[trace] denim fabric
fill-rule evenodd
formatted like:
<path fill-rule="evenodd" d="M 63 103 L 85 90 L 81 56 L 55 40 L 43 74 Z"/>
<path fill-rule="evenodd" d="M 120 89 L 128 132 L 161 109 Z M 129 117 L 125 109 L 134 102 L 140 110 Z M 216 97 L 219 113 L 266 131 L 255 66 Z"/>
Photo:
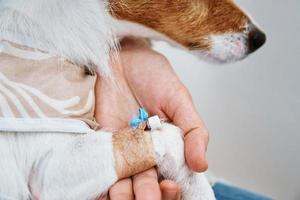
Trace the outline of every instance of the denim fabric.
<path fill-rule="evenodd" d="M 217 200 L 272 200 L 271 198 L 256 194 L 243 189 L 221 183 L 216 183 L 213 187 L 215 194 Z"/>

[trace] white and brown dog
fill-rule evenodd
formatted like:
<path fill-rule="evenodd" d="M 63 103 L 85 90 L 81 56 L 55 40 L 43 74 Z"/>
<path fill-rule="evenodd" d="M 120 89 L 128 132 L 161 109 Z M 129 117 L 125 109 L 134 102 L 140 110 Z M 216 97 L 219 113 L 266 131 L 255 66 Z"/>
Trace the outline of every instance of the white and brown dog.
<path fill-rule="evenodd" d="M 85 74 L 83 69 L 78 66 L 106 75 L 110 73 L 108 63 L 112 51 L 117 50 L 118 40 L 126 36 L 134 36 L 167 41 L 211 61 L 228 62 L 242 59 L 265 43 L 265 36 L 237 6 L 230 0 L 156 0 L 150 1 L 138 0 L 0 0 L 0 159 L 0 199 L 93 199 L 104 193 L 118 180 L 157 165 L 159 173 L 164 177 L 175 181 L 181 185 L 184 199 L 214 199 L 214 195 L 204 175 L 192 172 L 185 164 L 183 142 L 180 129 L 170 124 L 163 124 L 161 129 L 146 131 L 139 129 L 128 129 L 113 133 L 90 129 L 97 127 L 97 123 L 93 121 L 95 76 Z"/>

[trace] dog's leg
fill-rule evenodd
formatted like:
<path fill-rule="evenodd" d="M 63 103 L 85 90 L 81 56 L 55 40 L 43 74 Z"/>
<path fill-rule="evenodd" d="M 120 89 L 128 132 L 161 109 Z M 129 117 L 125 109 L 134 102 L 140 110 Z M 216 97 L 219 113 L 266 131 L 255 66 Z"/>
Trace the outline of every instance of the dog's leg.
<path fill-rule="evenodd" d="M 30 182 L 30 186 L 33 196 L 37 199 L 47 200 L 48 199 L 55 200 L 66 199 L 64 200 L 75 199 L 93 199 L 102 194 L 106 193 L 110 186 L 120 179 L 131 176 L 154 166 L 155 162 L 153 147 L 150 133 L 139 129 L 133 129 L 129 128 L 115 133 L 100 132 L 82 135 L 56 134 L 50 137 L 40 134 L 39 142 L 47 141 L 46 145 L 53 144 L 43 157 L 39 157 L 39 161 L 35 165 L 32 173 L 33 175 Z"/>
<path fill-rule="evenodd" d="M 24 166 L 26 165 L 26 160 L 23 155 L 25 155 L 18 151 L 18 143 L 16 139 L 16 134 L 12 133 L 1 133 L 0 136 L 0 200 L 16 200 L 14 199 L 22 200 L 27 200 L 31 197 L 27 182 L 26 170 Z"/>
<path fill-rule="evenodd" d="M 98 133 L 79 136 L 66 135 L 64 136 L 54 136 L 61 138 L 54 143 L 53 147 L 35 168 L 34 177 L 31 186 L 33 194 L 38 199 L 49 199 L 53 200 L 58 199 L 92 199 L 106 192 L 110 186 L 120 179 L 133 175 L 149 168 L 157 164 L 159 171 L 164 177 L 175 181 L 180 184 L 183 192 L 183 199 L 190 200 L 213 200 L 214 196 L 210 186 L 204 175 L 192 172 L 188 168 L 185 163 L 184 154 L 184 146 L 180 129 L 168 124 L 164 124 L 161 130 L 157 130 L 149 132 L 129 129 L 116 135 L 109 133 Z"/>
<path fill-rule="evenodd" d="M 100 195 L 105 193 L 112 184 L 116 182 L 118 178 L 114 166 L 114 161 L 112 145 L 112 133 L 100 132 L 102 133 L 96 133 L 81 135 L 57 134 L 52 136 L 51 142 L 54 143 L 52 147 L 43 158 L 40 159 L 40 162 L 35 165 L 31 185 L 32 194 L 36 199 L 45 200 L 58 200 L 93 199 Z"/>

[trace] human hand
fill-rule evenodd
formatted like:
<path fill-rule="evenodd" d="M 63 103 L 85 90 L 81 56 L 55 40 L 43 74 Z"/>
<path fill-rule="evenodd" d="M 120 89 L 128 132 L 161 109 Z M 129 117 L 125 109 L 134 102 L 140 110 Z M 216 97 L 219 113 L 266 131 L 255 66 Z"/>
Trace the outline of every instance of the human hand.
<path fill-rule="evenodd" d="M 205 154 L 208 141 L 208 133 L 195 108 L 190 95 L 188 91 L 180 81 L 173 70 L 166 58 L 152 50 L 147 46 L 137 41 L 130 41 L 125 42 L 120 53 L 120 58 L 119 63 L 112 62 L 113 79 L 109 78 L 102 78 L 97 82 L 96 91 L 96 109 L 95 114 L 97 121 L 101 123 L 101 127 L 117 129 L 126 127 L 139 107 L 143 107 L 148 111 L 150 115 L 158 115 L 162 118 L 167 119 L 182 129 L 185 134 L 185 154 L 187 163 L 190 168 L 195 171 L 201 172 L 207 170 L 207 163 Z M 179 187 L 176 183 L 166 180 L 158 184 L 157 174 L 154 168 L 133 177 L 133 179 L 124 179 L 115 184 L 109 191 L 111 200 L 128 199 L 146 199 L 154 199 L 175 200 L 179 198 Z"/>

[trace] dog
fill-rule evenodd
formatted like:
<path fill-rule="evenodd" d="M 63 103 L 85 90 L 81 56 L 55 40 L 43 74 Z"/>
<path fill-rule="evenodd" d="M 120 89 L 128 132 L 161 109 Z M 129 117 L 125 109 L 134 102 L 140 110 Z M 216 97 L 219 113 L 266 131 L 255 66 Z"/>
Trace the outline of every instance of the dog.
<path fill-rule="evenodd" d="M 267 37 L 232 0 L 184 0 L 180 1 L 158 0 L 148 1 L 140 0 L 20 0 L 0 0 L 0 133 L 0 199 L 94 199 L 105 193 L 117 180 L 133 175 L 156 165 L 160 174 L 164 177 L 175 181 L 180 184 L 184 199 L 214 199 L 214 194 L 208 182 L 203 174 L 190 171 L 185 163 L 181 130 L 173 125 L 164 122 L 161 128 L 147 131 L 140 129 L 128 129 L 112 133 L 107 131 L 95 131 L 98 125 L 93 119 L 95 99 L 93 90 L 96 78 L 95 72 L 104 77 L 110 75 L 109 61 L 118 49 L 118 43 L 123 37 L 132 36 L 166 41 L 178 47 L 183 48 L 203 59 L 223 63 L 241 60 L 264 44 Z"/>

